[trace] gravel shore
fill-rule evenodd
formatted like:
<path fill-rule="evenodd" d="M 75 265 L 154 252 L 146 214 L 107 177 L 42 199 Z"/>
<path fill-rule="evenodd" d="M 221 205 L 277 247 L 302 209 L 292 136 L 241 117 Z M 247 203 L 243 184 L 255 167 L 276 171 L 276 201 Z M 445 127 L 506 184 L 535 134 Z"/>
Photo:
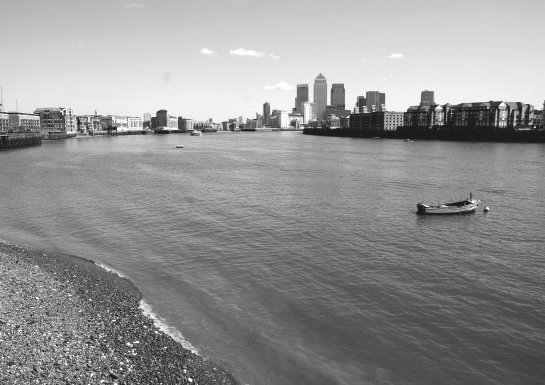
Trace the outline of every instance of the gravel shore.
<path fill-rule="evenodd" d="M 142 295 L 129 280 L 108 272 L 90 261 L 46 253 L 36 250 L 11 244 L 0 240 L 0 384 L 238 384 L 233 376 L 212 362 L 192 353 L 156 327 L 151 319 L 145 316 L 139 307 Z"/>

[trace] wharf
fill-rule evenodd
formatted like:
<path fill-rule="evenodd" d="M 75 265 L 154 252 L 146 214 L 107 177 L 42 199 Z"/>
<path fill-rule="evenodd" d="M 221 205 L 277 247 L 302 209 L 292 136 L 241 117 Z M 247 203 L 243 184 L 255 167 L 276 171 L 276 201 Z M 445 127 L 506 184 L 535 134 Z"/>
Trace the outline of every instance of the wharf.
<path fill-rule="evenodd" d="M 40 134 L 11 134 L 7 135 L 0 135 L 0 151 L 10 150 L 11 149 L 28 147 L 39 146 L 41 145 L 41 138 Z"/>

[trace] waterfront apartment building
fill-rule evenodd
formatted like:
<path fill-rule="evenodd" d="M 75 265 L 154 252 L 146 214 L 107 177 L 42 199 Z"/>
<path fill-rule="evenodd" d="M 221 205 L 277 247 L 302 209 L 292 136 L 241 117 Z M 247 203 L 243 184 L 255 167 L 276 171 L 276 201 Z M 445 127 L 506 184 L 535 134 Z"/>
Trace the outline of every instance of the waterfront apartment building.
<path fill-rule="evenodd" d="M 276 128 L 285 128 L 289 127 L 290 124 L 289 119 L 289 115 L 287 110 L 280 110 L 276 109 L 272 111 L 271 116 L 271 127 Z"/>
<path fill-rule="evenodd" d="M 159 128 L 163 128 L 178 129 L 178 117 L 172 116 L 168 114 L 167 110 L 160 110 L 156 112 L 156 127 Z"/>
<path fill-rule="evenodd" d="M 350 129 L 359 130 L 373 130 L 392 131 L 397 130 L 398 126 L 403 126 L 404 120 L 404 112 L 382 111 L 376 112 L 351 114 L 349 117 L 349 125 Z"/>
<path fill-rule="evenodd" d="M 308 102 L 304 102 L 303 104 L 302 102 L 303 122 L 304 124 L 308 124 L 309 122 L 317 119 L 316 114 L 316 104 L 314 103 Z"/>
<path fill-rule="evenodd" d="M 534 110 L 532 115 L 530 117 L 530 125 L 532 128 L 541 129 L 543 126 L 543 111 L 541 110 Z"/>
<path fill-rule="evenodd" d="M 294 112 L 297 113 L 302 113 L 302 104 L 309 101 L 309 88 L 308 84 L 297 84 L 297 92 L 295 100 L 295 107 Z"/>
<path fill-rule="evenodd" d="M 327 81 L 325 77 L 320 73 L 315 79 L 314 86 L 314 102 L 316 105 L 316 119 L 320 120 L 325 119 L 325 112 L 327 104 Z"/>
<path fill-rule="evenodd" d="M 54 131 L 77 132 L 77 119 L 75 113 L 71 108 L 57 107 L 47 107 L 45 108 L 36 108 L 34 112 L 35 114 L 39 115 L 41 128 L 43 130 Z"/>
<path fill-rule="evenodd" d="M 101 131 L 102 129 L 101 120 L 101 116 L 93 115 L 81 115 L 77 117 L 77 122 L 78 130 L 82 132 L 89 131 Z"/>
<path fill-rule="evenodd" d="M 431 91 L 425 90 L 421 92 L 421 103 L 428 103 L 429 105 L 433 105 L 435 104 L 434 97 L 434 91 Z"/>
<path fill-rule="evenodd" d="M 183 132 L 187 132 L 193 130 L 197 122 L 196 120 L 192 119 L 187 119 L 180 117 L 178 119 L 178 129 L 182 131 Z"/>
<path fill-rule="evenodd" d="M 445 109 L 450 113 L 452 105 L 448 104 L 443 106 L 434 104 L 431 105 L 426 102 L 421 102 L 420 106 L 413 106 L 409 107 L 404 115 L 404 119 L 403 126 L 408 126 L 412 127 L 425 128 L 440 127 L 445 125 L 445 118 L 447 119 L 453 115 L 449 113 L 445 115 Z"/>
<path fill-rule="evenodd" d="M 424 104 L 410 107 L 405 114 L 404 119 L 404 126 L 420 128 L 424 129 L 443 126 L 443 129 L 462 130 L 480 129 L 489 130 L 524 129 L 529 129 L 532 125 L 531 117 L 533 114 L 534 106 L 520 102 L 490 101 L 489 102 L 463 103 L 456 105 L 444 104 L 446 105 L 432 105 L 428 106 Z"/>
<path fill-rule="evenodd" d="M 340 83 L 334 83 L 333 85 L 332 83 L 331 94 L 330 105 L 334 105 L 337 110 L 345 110 L 345 91 L 344 84 Z M 327 117 L 327 113 L 326 111 L 326 115 Z"/>
<path fill-rule="evenodd" d="M 268 127 L 270 123 L 270 103 L 266 102 L 263 105 L 263 125 L 267 126 Z"/>

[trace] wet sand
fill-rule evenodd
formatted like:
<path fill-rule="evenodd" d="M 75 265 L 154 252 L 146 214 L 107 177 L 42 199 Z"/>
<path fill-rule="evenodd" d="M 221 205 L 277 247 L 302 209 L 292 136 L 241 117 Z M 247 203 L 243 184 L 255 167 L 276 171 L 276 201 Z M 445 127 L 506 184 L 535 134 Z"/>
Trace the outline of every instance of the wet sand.
<path fill-rule="evenodd" d="M 0 384 L 176 384 L 238 384 L 233 376 L 216 364 L 193 353 L 156 327 L 151 319 L 145 316 L 140 308 L 141 294 L 129 280 L 107 271 L 90 261 L 48 253 L 0 241 Z"/>

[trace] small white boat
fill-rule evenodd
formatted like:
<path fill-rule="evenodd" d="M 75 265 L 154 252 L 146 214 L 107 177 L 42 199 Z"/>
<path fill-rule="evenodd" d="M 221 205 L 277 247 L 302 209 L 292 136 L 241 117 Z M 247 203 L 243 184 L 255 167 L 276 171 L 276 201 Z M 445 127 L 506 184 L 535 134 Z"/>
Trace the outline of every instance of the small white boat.
<path fill-rule="evenodd" d="M 203 133 L 199 130 L 193 130 L 195 131 L 191 132 L 191 136 L 201 136 L 202 134 Z"/>
<path fill-rule="evenodd" d="M 183 148 L 184 146 L 180 144 L 175 146 L 177 148 Z"/>

